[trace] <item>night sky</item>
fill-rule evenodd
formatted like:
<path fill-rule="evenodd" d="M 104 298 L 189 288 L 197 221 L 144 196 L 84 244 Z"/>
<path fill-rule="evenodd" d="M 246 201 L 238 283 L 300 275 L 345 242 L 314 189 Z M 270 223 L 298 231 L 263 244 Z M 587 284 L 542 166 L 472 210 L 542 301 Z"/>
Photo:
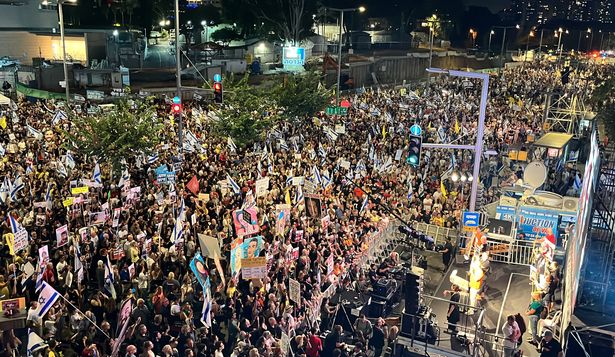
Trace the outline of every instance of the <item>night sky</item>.
<path fill-rule="evenodd" d="M 466 0 L 465 3 L 467 5 L 486 6 L 494 13 L 496 13 L 500 11 L 510 4 L 510 0 Z"/>

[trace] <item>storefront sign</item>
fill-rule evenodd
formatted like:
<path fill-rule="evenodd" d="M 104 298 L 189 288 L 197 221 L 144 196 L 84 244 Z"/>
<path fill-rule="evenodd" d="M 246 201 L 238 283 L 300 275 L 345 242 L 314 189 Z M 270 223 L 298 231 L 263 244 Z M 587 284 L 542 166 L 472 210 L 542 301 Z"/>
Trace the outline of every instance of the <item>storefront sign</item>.
<path fill-rule="evenodd" d="M 516 212 L 516 208 L 511 206 L 497 206 L 496 209 L 496 219 L 505 220 L 513 222 L 515 217 Z"/>

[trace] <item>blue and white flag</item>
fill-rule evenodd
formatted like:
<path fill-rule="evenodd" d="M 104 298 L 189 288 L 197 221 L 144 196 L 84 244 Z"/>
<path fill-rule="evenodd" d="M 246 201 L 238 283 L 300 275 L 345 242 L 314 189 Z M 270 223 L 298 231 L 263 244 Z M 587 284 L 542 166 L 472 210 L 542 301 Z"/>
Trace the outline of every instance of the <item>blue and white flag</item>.
<path fill-rule="evenodd" d="M 368 204 L 368 197 L 367 194 L 360 208 L 359 214 L 361 214 L 367 206 Z"/>
<path fill-rule="evenodd" d="M 232 138 L 229 136 L 227 139 L 227 146 L 230 152 L 237 152 L 237 147 Z"/>
<path fill-rule="evenodd" d="M 34 331 L 29 329 L 28 332 L 27 355 L 28 357 L 32 357 L 37 352 L 48 347 L 48 344 L 39 336 Z"/>
<path fill-rule="evenodd" d="M 203 306 L 201 314 L 201 318 L 200 320 L 203 324 L 203 325 L 207 327 L 211 327 L 211 313 L 212 303 L 210 287 L 210 280 L 207 276 L 205 283 L 203 294 L 204 298 Z"/>
<path fill-rule="evenodd" d="M 151 154 L 153 155 L 148 156 L 148 164 L 152 164 L 156 162 L 158 159 L 158 154 L 157 152 L 155 153 Z"/>
<path fill-rule="evenodd" d="M 43 280 L 43 273 L 41 268 L 39 264 L 38 269 L 37 279 L 35 285 L 35 292 L 37 293 L 42 289 L 44 281 Z"/>
<path fill-rule="evenodd" d="M 313 168 L 313 175 L 317 183 L 321 185 L 323 184 L 323 181 L 320 173 L 317 167 L 315 165 Z"/>
<path fill-rule="evenodd" d="M 355 167 L 355 171 L 360 172 L 366 172 L 367 170 L 366 164 L 364 162 L 362 158 L 356 165 Z"/>
<path fill-rule="evenodd" d="M 50 309 L 51 309 L 61 296 L 55 289 L 45 282 L 43 282 L 42 285 L 38 300 L 38 307 L 36 311 L 37 316 L 42 319 Z"/>
<path fill-rule="evenodd" d="M 267 162 L 267 170 L 269 174 L 273 174 L 273 165 L 271 160 L 269 156 L 267 159 L 268 164 Z"/>
<path fill-rule="evenodd" d="M 7 177 L 5 175 L 4 181 L 0 187 L 0 200 L 3 204 L 7 204 L 7 200 L 10 192 L 10 183 Z"/>
<path fill-rule="evenodd" d="M 183 197 L 180 206 L 178 212 L 173 230 L 171 235 L 171 239 L 170 239 L 172 243 L 176 244 L 181 241 L 182 241 L 183 237 L 185 222 L 185 207 Z"/>
<path fill-rule="evenodd" d="M 12 233 L 15 234 L 25 228 L 10 214 L 9 215 L 9 220 Z"/>
<path fill-rule="evenodd" d="M 291 169 L 288 176 L 287 177 L 286 182 L 286 186 L 291 186 L 292 184 L 292 180 L 294 176 L 293 174 L 293 170 Z"/>
<path fill-rule="evenodd" d="M 55 125 L 62 120 L 68 119 L 68 118 L 67 114 L 63 111 L 62 110 L 58 110 L 54 115 L 52 120 L 52 124 Z"/>
<path fill-rule="evenodd" d="M 295 206 L 300 204 L 303 202 L 304 198 L 303 191 L 302 193 L 302 188 L 299 184 L 299 186 L 297 186 L 297 192 L 295 196 L 295 203 L 294 201 Z"/>
<path fill-rule="evenodd" d="M 116 293 L 114 285 L 114 276 L 110 261 L 108 256 L 106 257 L 105 266 L 105 272 L 103 292 L 104 293 L 108 296 L 115 300 L 117 296 L 116 297 Z"/>
<path fill-rule="evenodd" d="M 68 172 L 64 164 L 60 161 L 56 161 L 56 170 L 59 175 L 64 177 L 68 177 Z"/>
<path fill-rule="evenodd" d="M 326 151 L 322 145 L 322 143 L 319 143 L 318 152 L 318 153 L 321 157 L 325 158 L 327 157 L 327 153 Z"/>
<path fill-rule="evenodd" d="M 298 145 L 296 141 L 293 141 L 293 147 L 296 153 L 300 153 L 300 150 Z"/>
<path fill-rule="evenodd" d="M 408 179 L 409 183 L 409 187 L 407 197 L 408 200 L 411 200 L 413 192 L 412 182 L 409 180 Z"/>
<path fill-rule="evenodd" d="M 45 202 L 47 203 L 48 207 L 50 207 L 52 202 L 52 196 L 51 191 L 52 187 L 51 183 L 48 183 L 46 192 L 45 197 Z"/>
<path fill-rule="evenodd" d="M 5 148 L 3 147 L 1 143 L 0 144 L 0 157 L 4 156 L 6 152 Z"/>
<path fill-rule="evenodd" d="M 280 139 L 279 144 L 281 149 L 287 151 L 291 150 L 290 149 L 287 142 L 284 139 Z"/>
<path fill-rule="evenodd" d="M 128 170 L 129 169 L 125 167 L 122 172 L 122 175 L 118 184 L 118 187 L 123 188 L 126 184 L 130 179 L 130 174 Z"/>
<path fill-rule="evenodd" d="M 574 185 L 574 189 L 578 191 L 580 191 L 582 186 L 582 180 L 579 173 L 577 173 L 575 174 Z"/>
<path fill-rule="evenodd" d="M 71 170 L 75 168 L 76 164 L 75 165 L 75 161 L 70 151 L 67 151 L 66 154 L 65 159 L 66 167 L 67 167 Z"/>
<path fill-rule="evenodd" d="M 235 194 L 239 194 L 241 191 L 240 186 L 233 180 L 229 174 L 227 174 L 227 179 L 229 187 L 231 187 Z"/>
<path fill-rule="evenodd" d="M 98 184 L 102 184 L 102 177 L 99 164 L 97 162 L 96 164 L 93 172 L 93 176 L 92 178 L 94 182 Z"/>
<path fill-rule="evenodd" d="M 15 180 L 10 186 L 10 197 L 12 201 L 15 201 L 17 197 L 17 193 L 22 190 L 25 186 L 22 179 L 20 175 L 18 175 Z"/>
<path fill-rule="evenodd" d="M 38 140 L 42 140 L 43 138 L 43 133 L 28 124 L 27 127 L 28 130 L 30 134 L 36 138 Z"/>

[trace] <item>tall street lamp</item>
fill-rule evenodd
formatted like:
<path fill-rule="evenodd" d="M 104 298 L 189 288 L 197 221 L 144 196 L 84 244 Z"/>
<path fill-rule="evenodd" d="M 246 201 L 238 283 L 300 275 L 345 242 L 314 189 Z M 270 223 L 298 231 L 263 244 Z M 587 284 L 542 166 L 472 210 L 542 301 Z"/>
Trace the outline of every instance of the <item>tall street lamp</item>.
<path fill-rule="evenodd" d="M 475 45 L 475 41 L 477 36 L 477 31 L 471 28 L 469 31 L 470 36 L 471 36 L 472 42 L 472 46 L 474 49 Z"/>
<path fill-rule="evenodd" d="M 54 0 L 57 4 L 58 8 L 59 20 L 62 48 L 63 66 L 65 87 L 66 101 L 68 106 L 70 103 L 70 91 L 69 86 L 67 65 L 66 58 L 66 52 L 65 39 L 64 28 L 63 5 L 66 4 L 76 4 L 77 0 Z M 49 0 L 44 0 L 41 4 L 45 6 L 49 5 Z"/>
<path fill-rule="evenodd" d="M 555 33 L 555 36 L 558 37 L 558 48 L 557 46 L 558 52 L 558 57 L 557 61 L 559 65 L 560 62 L 562 53 L 562 46 L 561 41 L 564 33 L 568 34 L 570 32 L 567 30 L 565 30 L 560 27 Z"/>
<path fill-rule="evenodd" d="M 353 12 L 357 11 L 362 13 L 366 11 L 366 8 L 363 6 L 361 6 L 357 8 L 327 8 L 327 9 L 340 12 L 340 25 L 339 30 L 338 53 L 338 67 L 337 74 L 336 97 L 336 105 L 339 105 L 340 101 L 340 88 L 341 74 L 342 52 L 342 35 L 344 19 L 344 12 Z"/>
<path fill-rule="evenodd" d="M 429 29 L 429 61 L 428 68 L 432 68 L 433 47 L 433 43 L 435 35 L 434 26 L 435 23 L 440 21 L 435 13 L 431 17 L 422 22 L 422 27 L 428 27 Z M 428 71 L 428 75 L 429 77 L 429 73 Z"/>
<path fill-rule="evenodd" d="M 520 25 L 516 24 L 518 25 L 512 26 L 496 26 L 493 28 L 503 29 L 503 34 L 501 47 L 500 58 L 500 72 L 502 67 L 503 69 L 504 63 L 504 56 L 506 37 L 506 33 L 508 29 L 513 29 L 511 28 L 520 29 Z"/>
<path fill-rule="evenodd" d="M 534 31 L 532 30 L 530 30 L 526 43 L 525 55 L 524 58 L 524 65 L 527 60 L 527 56 L 529 49 L 529 44 L 530 38 L 535 36 Z"/>
<path fill-rule="evenodd" d="M 494 29 L 493 31 L 492 29 L 489 34 L 488 49 L 488 56 L 489 56 L 491 48 L 491 45 L 492 37 L 495 33 Z"/>

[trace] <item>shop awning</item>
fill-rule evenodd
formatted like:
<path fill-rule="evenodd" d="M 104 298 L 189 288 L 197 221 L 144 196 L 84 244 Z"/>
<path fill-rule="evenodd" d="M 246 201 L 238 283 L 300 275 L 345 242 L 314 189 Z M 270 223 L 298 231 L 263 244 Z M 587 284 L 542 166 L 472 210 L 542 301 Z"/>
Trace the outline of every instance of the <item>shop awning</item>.
<path fill-rule="evenodd" d="M 562 149 L 571 139 L 574 136 L 570 134 L 550 132 L 544 135 L 533 144 L 536 146 L 551 148 Z"/>

